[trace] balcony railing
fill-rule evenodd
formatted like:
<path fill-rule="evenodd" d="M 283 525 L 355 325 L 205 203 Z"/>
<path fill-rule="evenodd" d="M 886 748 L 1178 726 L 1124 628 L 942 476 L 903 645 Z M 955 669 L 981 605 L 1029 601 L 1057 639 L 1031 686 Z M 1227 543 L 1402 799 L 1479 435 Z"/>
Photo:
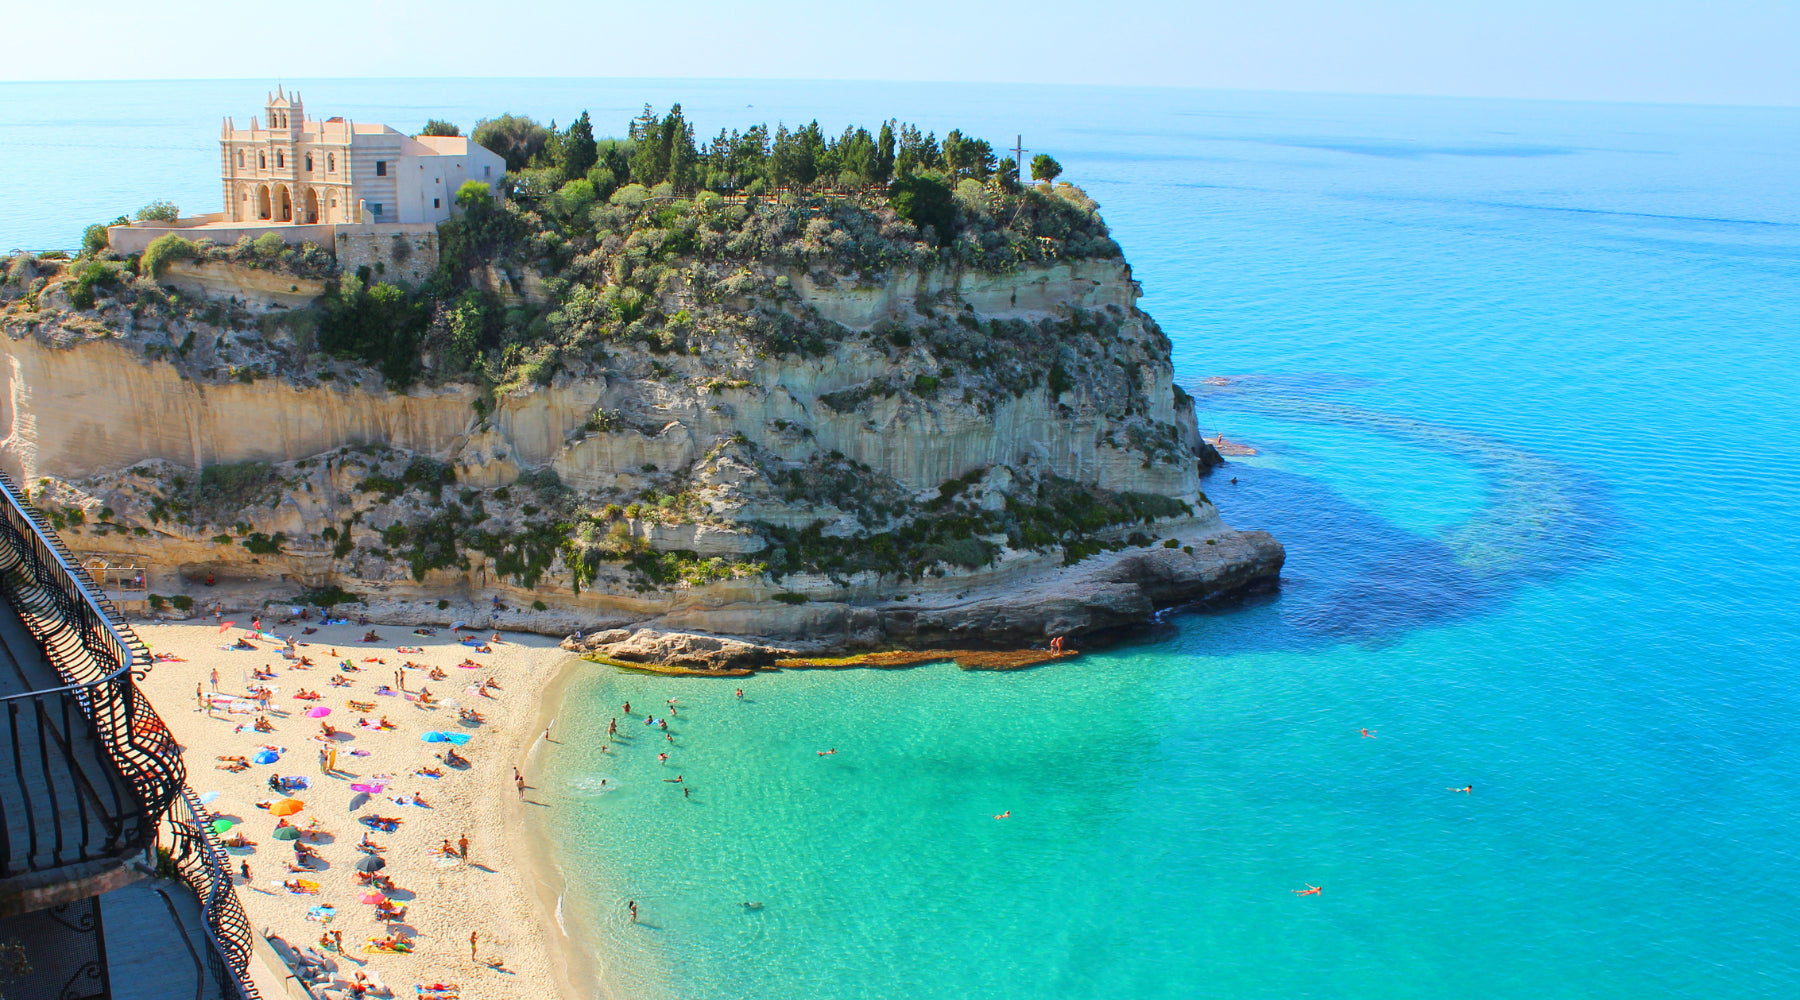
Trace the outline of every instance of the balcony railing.
<path fill-rule="evenodd" d="M 186 778 L 177 744 L 134 682 L 151 663 L 147 648 L 128 628 L 8 477 L 0 475 L 0 597 L 17 617 L 8 647 L 28 679 L 41 669 L 48 684 L 0 699 L 0 738 L 9 739 L 15 788 L 6 789 L 9 821 L 0 825 L 0 878 L 117 857 L 147 847 L 154 839 L 156 818 L 172 803 Z"/>
<path fill-rule="evenodd" d="M 260 994 L 246 973 L 252 954 L 253 931 L 235 891 L 227 855 L 210 828 L 212 817 L 201 805 L 191 789 L 184 788 L 164 818 L 166 859 L 174 874 L 197 894 L 202 905 L 208 942 L 208 965 L 222 996 L 234 1000 L 260 1000 Z"/>

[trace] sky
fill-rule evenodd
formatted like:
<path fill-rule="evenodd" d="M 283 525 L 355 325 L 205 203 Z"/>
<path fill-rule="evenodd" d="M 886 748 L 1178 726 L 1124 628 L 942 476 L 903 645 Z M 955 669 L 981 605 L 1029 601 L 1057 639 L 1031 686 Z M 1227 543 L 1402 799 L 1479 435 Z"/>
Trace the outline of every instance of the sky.
<path fill-rule="evenodd" d="M 756 0 L 668 0 L 623 4 L 610 0 L 534 0 L 514 5 L 481 0 L 314 0 L 292 5 L 221 5 L 215 0 L 85 0 L 78 4 L 18 4 L 6 16 L 9 37 L 31 43 L 8 45 L 0 80 L 394 77 L 648 77 L 1054 83 L 1701 104 L 1800 106 L 1800 0 L 989 0 Z"/>

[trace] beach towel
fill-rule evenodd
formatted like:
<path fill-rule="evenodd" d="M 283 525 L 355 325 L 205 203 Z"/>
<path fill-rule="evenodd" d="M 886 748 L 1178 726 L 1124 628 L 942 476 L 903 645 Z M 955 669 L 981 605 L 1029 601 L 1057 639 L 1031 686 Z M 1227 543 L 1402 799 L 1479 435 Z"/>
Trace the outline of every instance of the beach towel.
<path fill-rule="evenodd" d="M 345 625 L 350 623 L 349 618 L 343 618 L 329 619 L 330 618 L 322 620 L 321 624 L 326 625 Z"/>

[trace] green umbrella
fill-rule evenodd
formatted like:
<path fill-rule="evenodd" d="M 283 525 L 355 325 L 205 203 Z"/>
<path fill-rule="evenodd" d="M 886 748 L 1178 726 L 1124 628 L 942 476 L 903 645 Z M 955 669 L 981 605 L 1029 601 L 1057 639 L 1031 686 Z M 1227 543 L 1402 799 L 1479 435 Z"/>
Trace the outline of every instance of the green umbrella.
<path fill-rule="evenodd" d="M 289 826 L 275 828 L 273 835 L 276 840 L 291 841 L 299 839 L 300 835 L 300 831 L 297 827 Z"/>
<path fill-rule="evenodd" d="M 211 824 L 212 831 L 217 834 L 222 834 L 230 830 L 234 825 L 232 821 L 227 819 L 220 818 L 214 820 Z"/>

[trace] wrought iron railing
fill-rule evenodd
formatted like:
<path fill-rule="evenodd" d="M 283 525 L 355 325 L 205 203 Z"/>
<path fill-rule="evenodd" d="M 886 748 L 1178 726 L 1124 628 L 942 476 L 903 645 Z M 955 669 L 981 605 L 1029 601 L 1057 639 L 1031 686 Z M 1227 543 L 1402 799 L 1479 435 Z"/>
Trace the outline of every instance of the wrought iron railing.
<path fill-rule="evenodd" d="M 38 649 L 23 652 L 42 656 L 55 670 L 62 685 L 0 698 L 0 719 L 7 727 L 21 807 L 30 815 L 26 824 L 0 824 L 0 877 L 110 857 L 149 847 L 155 836 L 155 821 L 177 797 L 186 779 L 178 745 L 135 684 L 152 662 L 147 650 L 9 478 L 0 474 L 0 595 L 17 615 Z M 6 843 L 21 828 L 31 842 L 21 861 L 16 844 Z M 124 779 L 131 795 L 120 794 L 106 767 Z"/>
<path fill-rule="evenodd" d="M 211 817 L 189 788 L 184 787 L 164 818 L 167 859 L 176 876 L 197 894 L 201 901 L 208 944 L 207 964 L 223 996 L 232 1000 L 260 1000 L 260 995 L 246 972 L 252 957 L 253 929 L 235 892 L 228 857 L 209 825 Z"/>

